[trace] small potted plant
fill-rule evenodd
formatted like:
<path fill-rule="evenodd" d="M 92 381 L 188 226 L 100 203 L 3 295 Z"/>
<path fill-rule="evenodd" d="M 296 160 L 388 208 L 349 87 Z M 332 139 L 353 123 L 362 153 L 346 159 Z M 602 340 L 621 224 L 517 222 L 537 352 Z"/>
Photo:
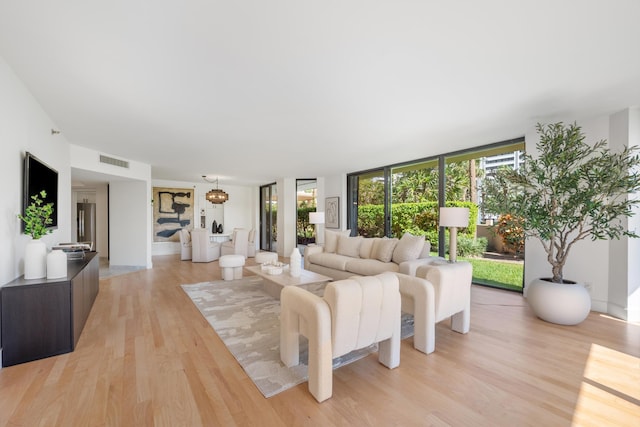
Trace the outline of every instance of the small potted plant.
<path fill-rule="evenodd" d="M 632 216 L 632 208 L 640 201 L 627 196 L 640 190 L 639 158 L 636 147 L 626 147 L 620 152 L 610 152 L 604 139 L 591 146 L 584 141 L 585 136 L 577 124 L 566 125 L 561 122 L 547 125 L 537 124 L 536 129 L 540 137 L 537 146 L 538 158 L 525 154 L 523 167 L 516 169 L 500 169 L 491 177 L 485 180 L 483 187 L 483 206 L 486 212 L 508 214 L 521 219 L 525 237 L 539 239 L 546 253 L 552 276 L 535 281 L 528 286 L 527 299 L 535 314 L 544 320 L 561 324 L 576 324 L 585 319 L 591 308 L 590 295 L 583 285 L 567 280 L 563 276 L 563 269 L 574 245 L 581 240 L 617 239 L 623 236 L 639 237 L 624 226 L 620 219 Z"/>
<path fill-rule="evenodd" d="M 52 222 L 51 216 L 53 212 L 53 203 L 43 203 L 47 193 L 43 190 L 38 194 L 31 196 L 32 201 L 26 209 L 24 215 L 18 214 L 19 219 L 23 221 L 25 226 L 24 233 L 31 236 L 32 240 L 27 245 L 25 249 L 25 268 L 24 279 L 30 279 L 42 278 L 46 276 L 46 244 L 39 239 L 52 231 L 48 227 Z"/>
<path fill-rule="evenodd" d="M 52 231 L 48 227 L 52 222 L 51 216 L 53 212 L 53 203 L 44 203 L 44 199 L 46 198 L 46 191 L 43 190 L 38 194 L 31 196 L 32 201 L 25 211 L 25 215 L 18 214 L 18 216 L 25 224 L 24 233 L 30 235 L 35 240 L 39 239 Z"/>

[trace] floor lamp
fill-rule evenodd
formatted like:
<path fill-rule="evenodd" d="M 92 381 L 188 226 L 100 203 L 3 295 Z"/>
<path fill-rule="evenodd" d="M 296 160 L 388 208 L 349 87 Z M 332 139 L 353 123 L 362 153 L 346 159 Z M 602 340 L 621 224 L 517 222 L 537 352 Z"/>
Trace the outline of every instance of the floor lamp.
<path fill-rule="evenodd" d="M 449 262 L 453 263 L 456 262 L 457 248 L 457 227 L 467 227 L 469 223 L 469 208 L 451 207 L 440 207 L 439 225 L 442 227 L 450 227 Z"/>
<path fill-rule="evenodd" d="M 319 244 L 318 239 L 318 234 L 317 230 L 319 224 L 324 224 L 325 221 L 324 216 L 324 212 L 310 212 L 309 215 L 309 223 L 314 225 L 314 235 L 316 244 Z"/>

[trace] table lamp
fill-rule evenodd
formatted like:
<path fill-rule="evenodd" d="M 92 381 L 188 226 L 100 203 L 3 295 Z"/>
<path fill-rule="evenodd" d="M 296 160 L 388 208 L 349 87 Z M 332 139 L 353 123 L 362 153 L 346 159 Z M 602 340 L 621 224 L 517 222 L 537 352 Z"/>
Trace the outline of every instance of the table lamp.
<path fill-rule="evenodd" d="M 324 212 L 310 212 L 309 215 L 309 223 L 314 225 L 314 235 L 316 244 L 318 244 L 318 240 L 317 231 L 318 224 L 324 224 L 325 221 L 324 216 Z"/>
<path fill-rule="evenodd" d="M 450 227 L 450 233 L 449 256 L 449 262 L 453 263 L 456 262 L 457 244 L 457 227 L 467 227 L 469 223 L 469 208 L 451 207 L 440 207 L 439 224 L 442 227 Z"/>

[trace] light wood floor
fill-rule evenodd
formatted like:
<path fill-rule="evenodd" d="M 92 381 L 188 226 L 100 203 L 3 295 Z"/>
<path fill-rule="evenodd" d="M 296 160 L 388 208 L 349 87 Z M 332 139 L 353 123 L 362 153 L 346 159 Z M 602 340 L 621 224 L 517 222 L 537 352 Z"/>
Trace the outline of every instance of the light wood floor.
<path fill-rule="evenodd" d="M 536 319 L 519 294 L 473 286 L 472 295 L 472 321 L 470 334 L 463 335 L 450 331 L 445 321 L 437 326 L 436 352 L 428 356 L 413 350 L 411 337 L 402 343 L 400 367 L 391 371 L 377 363 L 376 354 L 334 371 L 334 397 L 319 405 L 308 392 L 306 383 L 268 399 L 264 398 L 178 285 L 222 278 L 217 263 L 199 264 L 178 260 L 177 256 L 154 257 L 154 268 L 101 280 L 100 293 L 74 353 L 0 369 L 0 426 L 146 426 L 257 426 L 341 425 L 410 426 L 558 426 L 581 425 L 640 426 L 640 327 L 594 313 L 579 327 L 554 326 Z"/>

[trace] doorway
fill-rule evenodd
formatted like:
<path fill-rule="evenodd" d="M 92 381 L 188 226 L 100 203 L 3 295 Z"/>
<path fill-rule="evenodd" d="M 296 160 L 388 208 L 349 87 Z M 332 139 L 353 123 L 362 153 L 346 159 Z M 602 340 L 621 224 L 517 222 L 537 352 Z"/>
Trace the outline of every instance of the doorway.
<path fill-rule="evenodd" d="M 277 187 L 276 183 L 260 186 L 260 204 L 261 208 L 260 217 L 260 250 L 273 252 L 277 252 Z"/>

